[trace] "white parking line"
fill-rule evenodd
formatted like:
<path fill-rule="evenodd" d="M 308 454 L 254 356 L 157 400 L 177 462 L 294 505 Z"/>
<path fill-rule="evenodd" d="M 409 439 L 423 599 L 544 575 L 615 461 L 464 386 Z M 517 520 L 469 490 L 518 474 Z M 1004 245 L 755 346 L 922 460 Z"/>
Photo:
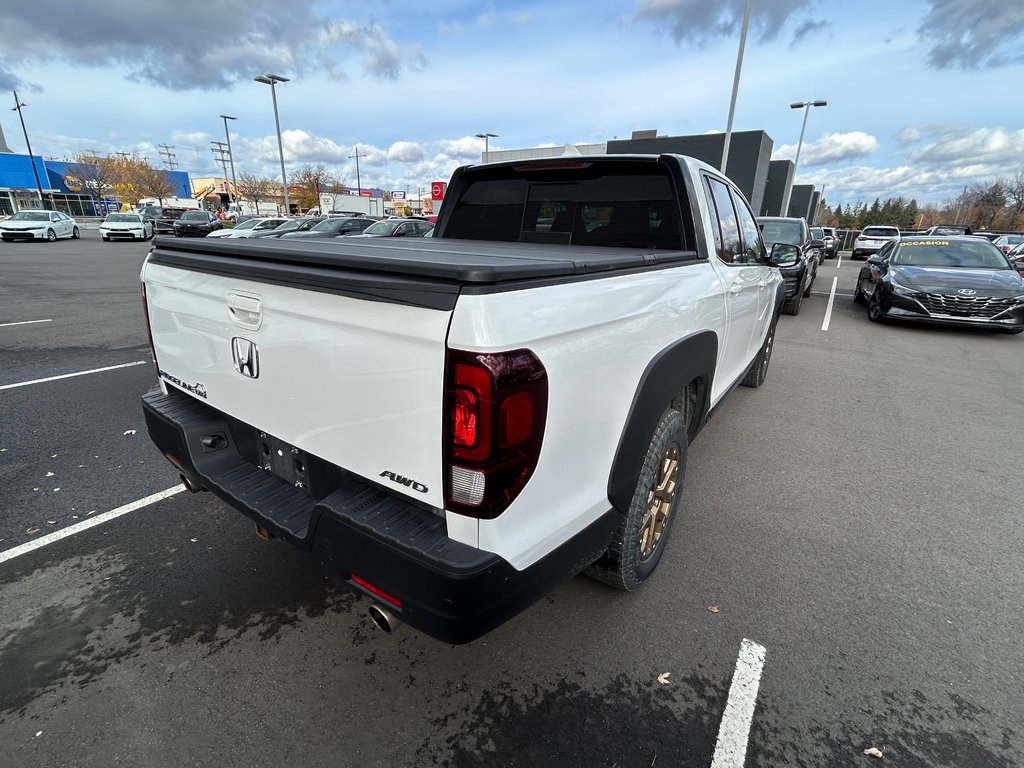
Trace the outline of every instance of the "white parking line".
<path fill-rule="evenodd" d="M 20 325 L 41 323 L 52 322 L 52 319 L 41 319 L 43 320 L 24 321 L 4 323 L 0 323 L 0 327 L 5 327 L 16 326 Z"/>
<path fill-rule="evenodd" d="M 833 282 L 829 298 L 823 323 L 821 327 L 821 331 L 827 331 L 829 328 L 830 320 L 833 308 L 836 292 L 838 278 L 837 276 L 833 278 Z"/>
<path fill-rule="evenodd" d="M 749 735 L 766 654 L 764 647 L 744 637 L 741 643 L 739 655 L 730 687 L 714 753 L 711 768 L 743 768 L 749 739 Z"/>
<path fill-rule="evenodd" d="M 4 385 L 0 385 L 0 391 L 10 389 L 74 377 L 92 374 L 129 367 L 146 364 L 146 360 L 134 362 L 72 373 L 28 381 Z"/>
<path fill-rule="evenodd" d="M 166 498 L 171 497 L 185 490 L 184 485 L 178 485 L 125 505 L 26 543 L 0 553 L 0 564 L 91 528 Z"/>
<path fill-rule="evenodd" d="M 836 269 L 838 269 L 841 267 L 842 259 L 842 254 L 840 251 L 837 255 L 837 258 Z"/>

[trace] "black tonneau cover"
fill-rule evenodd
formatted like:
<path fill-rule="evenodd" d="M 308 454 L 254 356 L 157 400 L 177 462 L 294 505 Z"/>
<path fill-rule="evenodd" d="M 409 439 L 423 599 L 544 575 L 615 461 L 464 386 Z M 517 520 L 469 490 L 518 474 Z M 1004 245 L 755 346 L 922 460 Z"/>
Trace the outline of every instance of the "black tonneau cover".
<path fill-rule="evenodd" d="M 694 251 L 639 250 L 561 245 L 424 238 L 335 238 L 325 242 L 318 239 L 223 239 L 184 240 L 157 237 L 150 262 L 203 270 L 203 266 L 220 261 L 222 271 L 233 260 L 269 267 L 273 265 L 376 273 L 424 278 L 461 285 L 494 284 L 513 281 L 574 276 L 616 270 L 625 270 L 692 260 L 697 257 Z"/>

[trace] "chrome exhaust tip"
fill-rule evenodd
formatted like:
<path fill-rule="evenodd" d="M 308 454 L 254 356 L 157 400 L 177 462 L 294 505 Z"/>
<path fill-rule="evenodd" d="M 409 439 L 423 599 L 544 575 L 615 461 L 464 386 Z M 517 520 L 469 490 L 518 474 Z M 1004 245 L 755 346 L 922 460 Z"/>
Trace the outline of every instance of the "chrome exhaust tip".
<path fill-rule="evenodd" d="M 385 608 L 375 603 L 370 605 L 367 612 L 374 624 L 387 634 L 393 633 L 402 623 L 397 617 Z"/>
<path fill-rule="evenodd" d="M 179 473 L 179 478 L 186 489 L 192 493 L 198 493 L 206 490 L 202 487 L 194 482 L 182 473 Z"/>

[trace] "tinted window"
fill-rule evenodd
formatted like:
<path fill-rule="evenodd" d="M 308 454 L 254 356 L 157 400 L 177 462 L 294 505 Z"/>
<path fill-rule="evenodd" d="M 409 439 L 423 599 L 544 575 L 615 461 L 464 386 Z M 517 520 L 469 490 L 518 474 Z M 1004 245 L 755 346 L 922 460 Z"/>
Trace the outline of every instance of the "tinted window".
<path fill-rule="evenodd" d="M 769 248 L 775 243 L 785 243 L 799 246 L 803 246 L 803 228 L 799 221 L 762 221 L 761 226 L 762 235 Z"/>
<path fill-rule="evenodd" d="M 874 237 L 876 238 L 883 237 L 887 238 L 897 236 L 899 233 L 898 229 L 890 227 L 866 227 L 861 234 L 863 237 Z"/>
<path fill-rule="evenodd" d="M 1006 259 L 998 249 L 991 244 L 980 241 L 972 242 L 947 241 L 935 239 L 902 241 L 895 245 L 890 263 L 894 265 L 902 265 L 991 269 L 1010 269 Z"/>
<path fill-rule="evenodd" d="M 719 180 L 708 177 L 707 181 L 711 205 L 717 219 L 720 234 L 716 238 L 716 253 L 721 260 L 727 263 L 733 263 L 742 251 L 738 218 L 732 203 L 730 194 L 727 186 Z"/>
<path fill-rule="evenodd" d="M 583 161 L 558 163 L 553 167 L 539 167 L 528 163 L 514 167 L 506 166 L 473 172 L 462 177 L 470 184 L 460 195 L 451 212 L 443 233 L 443 237 L 488 240 L 536 242 L 645 249 L 681 250 L 683 246 L 676 197 L 666 167 L 652 163 L 597 163 Z"/>
<path fill-rule="evenodd" d="M 733 262 L 737 263 L 761 263 L 766 261 L 764 246 L 755 218 L 743 199 L 733 191 L 733 199 L 734 207 L 738 217 L 743 243 L 743 250 Z"/>

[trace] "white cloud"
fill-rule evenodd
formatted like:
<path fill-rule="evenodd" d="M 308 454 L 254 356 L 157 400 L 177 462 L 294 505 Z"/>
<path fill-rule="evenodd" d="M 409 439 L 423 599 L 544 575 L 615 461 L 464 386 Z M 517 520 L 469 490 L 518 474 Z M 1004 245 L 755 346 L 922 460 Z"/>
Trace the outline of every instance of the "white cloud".
<path fill-rule="evenodd" d="M 1018 0 L 930 0 L 931 9 L 922 21 L 918 30 L 919 38 L 930 46 L 927 63 L 936 68 L 986 69 L 990 67 L 1003 66 L 1024 61 L 1024 53 L 1019 45 L 1014 45 L 1021 37 L 1024 26 L 1024 5 Z"/>
<path fill-rule="evenodd" d="M 805 142 L 801 150 L 800 163 L 801 168 L 834 163 L 870 156 L 878 150 L 878 139 L 860 130 L 846 133 L 828 133 L 812 143 Z M 779 146 L 773 154 L 774 159 L 795 159 L 797 144 Z"/>
<path fill-rule="evenodd" d="M 398 141 L 391 145 L 387 151 L 387 156 L 389 160 L 406 163 L 420 162 L 425 159 L 426 155 L 421 145 L 415 142 L 403 141 Z"/>
<path fill-rule="evenodd" d="M 705 0 L 639 0 L 637 11 L 627 22 L 638 21 L 648 22 L 666 30 L 679 42 L 687 41 L 702 45 L 716 38 L 738 35 L 744 11 L 745 0 L 718 0 L 712 3 Z M 777 38 L 783 26 L 800 12 L 810 9 L 816 4 L 815 0 L 762 0 L 751 7 L 750 30 L 763 41 Z M 806 21 L 797 30 L 798 39 L 820 26 L 821 22 L 812 22 L 810 27 Z"/>
<path fill-rule="evenodd" d="M 919 129 L 912 127 L 907 127 L 900 131 L 895 137 L 898 143 L 902 147 L 904 147 L 919 141 L 922 135 Z"/>

